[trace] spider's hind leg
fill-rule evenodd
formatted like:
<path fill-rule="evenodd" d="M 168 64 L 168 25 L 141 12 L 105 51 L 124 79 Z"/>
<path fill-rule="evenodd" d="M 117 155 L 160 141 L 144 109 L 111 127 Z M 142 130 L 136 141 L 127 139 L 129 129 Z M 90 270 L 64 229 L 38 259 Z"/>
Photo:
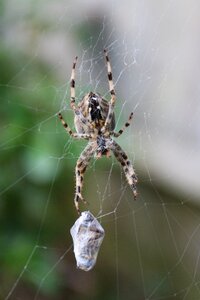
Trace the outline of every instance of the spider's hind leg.
<path fill-rule="evenodd" d="M 134 197 L 135 201 L 137 197 L 137 192 L 136 185 L 138 180 L 132 165 L 126 154 L 118 144 L 114 141 L 111 149 L 113 152 L 116 158 L 120 163 L 122 166 L 127 180 L 133 192 Z"/>
<path fill-rule="evenodd" d="M 76 189 L 74 201 L 77 212 L 80 214 L 79 205 L 79 201 L 81 200 L 86 203 L 82 195 L 83 180 L 83 176 L 90 161 L 96 149 L 93 144 L 88 144 L 81 154 L 77 162 L 75 171 L 76 173 Z"/>

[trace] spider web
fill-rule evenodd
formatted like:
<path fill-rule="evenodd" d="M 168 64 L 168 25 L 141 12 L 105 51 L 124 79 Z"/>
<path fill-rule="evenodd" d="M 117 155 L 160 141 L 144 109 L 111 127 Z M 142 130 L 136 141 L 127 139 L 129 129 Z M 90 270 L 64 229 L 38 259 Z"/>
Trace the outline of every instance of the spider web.
<path fill-rule="evenodd" d="M 168 1 L 161 3 L 154 1 L 98 1 L 94 2 L 44 1 L 40 4 L 33 1 L 20 1 L 17 7 L 15 1 L 2 1 L 2 23 L 1 64 L 2 73 L 0 82 L 2 115 L 1 120 L 1 192 L 1 243 L 0 298 L 5 299 L 75 299 L 83 298 L 102 299 L 200 299 L 199 245 L 200 241 L 199 184 L 199 128 L 199 43 L 199 1 Z M 90 210 L 100 221 L 106 233 L 96 265 L 93 270 L 87 273 L 76 269 L 71 237 L 69 231 L 77 218 L 73 203 L 74 191 L 74 170 L 77 159 L 86 145 L 86 141 L 74 141 L 66 134 L 57 117 L 57 112 L 61 110 L 65 119 L 73 129 L 73 115 L 69 103 L 70 92 L 69 85 L 72 64 L 75 54 L 79 56 L 76 72 L 76 98 L 81 99 L 87 91 L 100 92 L 104 98 L 109 99 L 107 76 L 103 51 L 106 46 L 109 53 L 117 96 L 116 112 L 116 130 L 127 121 L 130 111 L 134 111 L 134 119 L 131 125 L 117 141 L 126 152 L 133 164 L 139 179 L 138 187 L 139 197 L 135 201 L 119 164 L 113 157 L 92 160 L 85 175 L 83 193 L 89 206 L 80 206 L 82 210 Z"/>

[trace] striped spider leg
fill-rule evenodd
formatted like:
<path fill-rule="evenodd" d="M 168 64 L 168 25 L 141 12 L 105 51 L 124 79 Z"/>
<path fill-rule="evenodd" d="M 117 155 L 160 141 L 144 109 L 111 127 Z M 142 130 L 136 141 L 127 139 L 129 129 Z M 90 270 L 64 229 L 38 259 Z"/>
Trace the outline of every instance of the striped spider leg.
<path fill-rule="evenodd" d="M 76 172 L 75 170 L 76 177 L 76 189 L 74 201 L 77 212 L 80 214 L 79 205 L 79 200 L 81 200 L 86 203 L 82 195 L 83 179 L 83 174 L 84 174 L 89 163 L 96 150 L 95 143 L 90 141 L 81 154 L 76 164 Z M 64 120 L 61 114 L 59 112 L 58 116 L 61 121 L 62 124 L 65 129 L 69 134 L 71 136 L 74 138 L 82 139 L 86 139 L 87 140 L 92 139 L 92 136 L 90 134 L 74 133 L 67 124 Z"/>
<path fill-rule="evenodd" d="M 125 176 L 133 192 L 134 198 L 136 201 L 137 195 L 136 185 L 138 181 L 133 167 L 128 157 L 121 147 L 113 140 L 113 142 L 110 149 L 111 149 L 114 155 L 121 165 L 125 174 Z"/>
<path fill-rule="evenodd" d="M 111 65 L 108 55 L 107 51 L 108 50 L 104 49 L 105 58 L 106 58 L 107 71 L 109 86 L 109 90 L 111 95 L 111 99 L 109 103 L 109 109 L 107 117 L 104 125 L 101 131 L 101 132 L 105 132 L 105 131 L 111 122 L 111 121 L 113 117 L 114 108 L 116 99 L 116 95 L 114 87 L 112 72 Z"/>
<path fill-rule="evenodd" d="M 79 108 L 76 107 L 75 100 L 75 71 L 76 65 L 78 58 L 78 56 L 76 56 L 73 63 L 72 68 L 71 76 L 70 81 L 70 105 L 73 111 L 74 111 L 75 117 L 76 118 L 80 119 L 82 123 L 86 125 L 89 128 L 91 128 L 91 125 L 87 119 L 87 118 L 84 117 Z M 63 122 L 64 121 L 62 116 L 60 112 L 59 115 L 58 115 L 65 128 L 65 130 L 68 126 L 66 122 Z M 68 129 L 66 130 L 70 133 Z M 65 126 L 66 124 L 67 126 L 66 128 Z M 65 123 L 65 125 L 63 124 Z"/>
<path fill-rule="evenodd" d="M 115 136 L 113 137 L 118 137 L 124 132 L 125 128 L 126 128 L 131 125 L 130 124 L 130 123 L 133 117 L 133 113 L 132 111 L 129 117 L 128 122 L 125 123 L 124 127 L 120 129 L 117 133 L 115 132 L 111 132 L 111 135 Z"/>
<path fill-rule="evenodd" d="M 76 176 L 76 188 L 74 202 L 78 214 L 80 214 L 79 205 L 79 200 L 82 200 L 85 204 L 86 202 L 82 196 L 83 180 L 83 176 L 89 163 L 91 159 L 94 155 L 96 150 L 95 143 L 89 142 L 88 144 L 82 152 L 76 164 L 75 174 Z"/>
<path fill-rule="evenodd" d="M 58 116 L 62 124 L 65 129 L 69 134 L 71 136 L 74 138 L 82 139 L 81 138 L 88 140 L 88 139 L 92 137 L 91 136 L 90 134 L 80 133 L 76 133 L 72 132 L 71 128 L 68 125 L 64 120 L 61 113 L 58 113 Z"/>
<path fill-rule="evenodd" d="M 76 109 L 75 100 L 75 70 L 76 64 L 78 57 L 76 56 L 74 61 L 73 63 L 71 75 L 70 82 L 70 103 L 71 107 L 75 112 L 77 108 Z"/>

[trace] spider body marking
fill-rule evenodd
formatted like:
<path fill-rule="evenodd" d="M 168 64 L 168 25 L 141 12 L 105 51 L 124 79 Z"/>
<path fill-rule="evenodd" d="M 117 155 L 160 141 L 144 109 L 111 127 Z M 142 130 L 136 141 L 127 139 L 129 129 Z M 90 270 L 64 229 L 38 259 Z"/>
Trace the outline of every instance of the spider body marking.
<path fill-rule="evenodd" d="M 110 156 L 110 152 L 112 152 L 123 168 L 125 176 L 133 192 L 134 198 L 136 200 L 137 193 L 136 189 L 137 177 L 131 163 L 123 149 L 112 139 L 112 136 L 118 137 L 123 133 L 125 128 L 129 126 L 133 116 L 132 111 L 127 122 L 125 123 L 124 127 L 117 132 L 114 131 L 115 127 L 115 120 L 114 109 L 116 97 L 112 76 L 111 64 L 106 50 L 104 50 L 106 61 L 108 78 L 109 88 L 111 98 L 109 102 L 103 98 L 100 94 L 91 92 L 86 94 L 76 107 L 75 100 L 75 71 L 77 56 L 73 64 L 70 83 L 71 91 L 71 98 L 70 105 L 74 112 L 74 123 L 76 131 L 75 133 L 70 129 L 68 125 L 64 120 L 61 113 L 57 114 L 65 129 L 72 137 L 80 139 L 82 138 L 88 140 L 88 144 L 82 152 L 77 162 L 75 171 L 76 177 L 76 189 L 74 203 L 79 214 L 79 200 L 85 201 L 82 195 L 83 180 L 83 176 L 90 161 L 93 156 L 100 157 L 103 155 Z"/>
<path fill-rule="evenodd" d="M 99 135 L 101 132 L 101 130 L 105 124 L 109 109 L 109 105 L 107 101 L 100 96 L 102 95 L 95 93 L 91 92 L 87 94 L 86 94 L 80 102 L 79 102 L 78 106 L 78 110 L 75 114 L 74 122 L 76 130 L 79 133 L 85 133 L 89 134 L 93 131 L 97 131 Z M 115 117 L 113 113 L 110 124 L 108 126 L 109 130 L 114 130 L 115 124 Z M 79 117 L 81 113 L 82 117 Z"/>

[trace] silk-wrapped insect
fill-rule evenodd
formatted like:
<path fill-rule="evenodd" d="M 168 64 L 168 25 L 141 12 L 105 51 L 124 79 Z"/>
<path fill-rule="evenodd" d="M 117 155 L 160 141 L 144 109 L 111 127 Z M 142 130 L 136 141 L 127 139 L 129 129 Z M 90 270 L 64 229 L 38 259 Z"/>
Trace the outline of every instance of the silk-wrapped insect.
<path fill-rule="evenodd" d="M 102 226 L 97 220 L 89 211 L 81 212 L 81 216 L 77 220 L 71 229 L 70 232 L 73 238 L 74 252 L 78 268 L 87 271 L 91 270 L 94 266 L 96 264 L 97 256 L 105 234 Z"/>

